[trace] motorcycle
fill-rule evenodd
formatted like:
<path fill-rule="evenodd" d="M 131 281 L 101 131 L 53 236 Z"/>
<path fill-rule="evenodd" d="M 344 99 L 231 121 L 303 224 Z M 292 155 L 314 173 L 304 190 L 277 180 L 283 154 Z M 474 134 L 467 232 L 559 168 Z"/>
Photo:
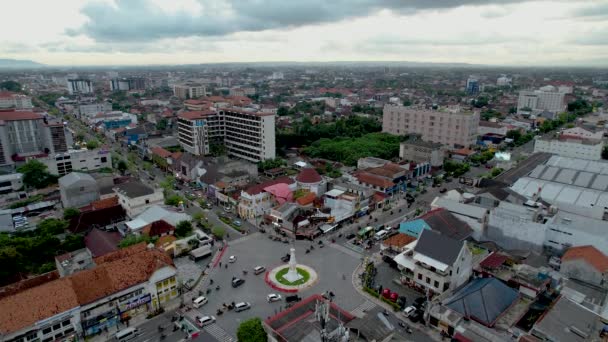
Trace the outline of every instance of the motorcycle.
<path fill-rule="evenodd" d="M 219 316 L 223 314 L 223 311 L 220 309 L 219 308 L 216 312 L 216 316 L 217 315 Z"/>
<path fill-rule="evenodd" d="M 308 250 L 307 248 L 305 251 L 305 254 L 309 254 L 310 252 L 309 248 Z"/>
<path fill-rule="evenodd" d="M 213 279 L 210 279 L 210 284 L 212 285 L 214 283 Z"/>
<path fill-rule="evenodd" d="M 246 275 L 247 275 L 248 272 L 245 270 L 243 270 L 243 274 Z"/>
<path fill-rule="evenodd" d="M 209 288 L 206 290 L 206 294 L 209 294 L 211 292 L 211 288 Z"/>
<path fill-rule="evenodd" d="M 220 290 L 220 286 L 218 284 L 216 287 L 216 291 L 219 291 Z"/>

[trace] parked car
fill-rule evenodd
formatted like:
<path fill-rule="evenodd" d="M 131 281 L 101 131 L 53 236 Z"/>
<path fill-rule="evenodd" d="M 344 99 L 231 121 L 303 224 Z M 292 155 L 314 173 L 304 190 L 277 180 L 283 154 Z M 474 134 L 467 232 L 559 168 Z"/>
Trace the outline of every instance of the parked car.
<path fill-rule="evenodd" d="M 235 226 L 240 227 L 242 224 L 243 223 L 239 220 L 233 220 L 233 222 L 232 222 Z"/>
<path fill-rule="evenodd" d="M 251 308 L 251 304 L 247 302 L 240 302 L 235 305 L 234 310 L 235 312 L 239 312 L 250 309 Z"/>
<path fill-rule="evenodd" d="M 208 300 L 207 298 L 203 296 L 199 296 L 198 298 L 193 299 L 193 306 L 196 308 L 198 308 L 204 305 L 208 302 Z"/>
<path fill-rule="evenodd" d="M 196 322 L 199 327 L 202 327 L 215 323 L 216 319 L 214 316 L 204 316 L 202 317 L 198 317 L 197 322 Z"/>
<path fill-rule="evenodd" d="M 398 265 L 396 261 L 391 257 L 387 255 L 385 255 L 381 258 L 392 268 L 397 269 L 398 267 Z"/>
<path fill-rule="evenodd" d="M 447 189 L 445 188 L 443 188 L 438 192 L 443 193 L 447 192 Z"/>
<path fill-rule="evenodd" d="M 254 274 L 256 274 L 257 275 L 262 273 L 266 271 L 265 267 L 263 266 L 256 266 L 254 269 Z"/>
<path fill-rule="evenodd" d="M 282 299 L 281 295 L 272 293 L 268 295 L 267 296 L 267 300 L 269 303 L 279 301 Z"/>
<path fill-rule="evenodd" d="M 236 261 L 236 256 L 232 255 L 228 258 L 228 262 L 231 263 L 237 262 Z"/>
<path fill-rule="evenodd" d="M 422 311 L 418 310 L 416 310 L 407 318 L 411 319 L 409 320 L 415 323 L 421 321 L 422 319 Z"/>
<path fill-rule="evenodd" d="M 417 309 L 413 306 L 409 306 L 405 308 L 403 312 L 406 317 L 408 317 L 413 314 L 416 310 Z"/>
<path fill-rule="evenodd" d="M 290 295 L 285 297 L 285 301 L 288 303 L 298 302 L 301 301 L 301 297 L 297 295 Z"/>
<path fill-rule="evenodd" d="M 425 297 L 419 297 L 414 300 L 413 305 L 415 307 L 418 309 L 419 309 L 423 308 L 426 304 L 427 300 Z"/>
<path fill-rule="evenodd" d="M 245 282 L 245 280 L 240 278 L 236 278 L 232 280 L 232 287 L 235 288 L 239 287 L 241 285 Z"/>
<path fill-rule="evenodd" d="M 353 233 L 349 233 L 351 234 L 346 235 L 346 239 L 350 240 L 351 239 L 355 238 L 357 236 Z"/>

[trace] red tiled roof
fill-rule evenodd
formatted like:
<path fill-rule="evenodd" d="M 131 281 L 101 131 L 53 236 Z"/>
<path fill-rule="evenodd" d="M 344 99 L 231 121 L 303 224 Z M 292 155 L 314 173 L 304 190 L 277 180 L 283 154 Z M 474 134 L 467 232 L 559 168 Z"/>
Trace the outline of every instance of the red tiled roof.
<path fill-rule="evenodd" d="M 581 259 L 586 261 L 600 272 L 604 273 L 604 272 L 608 271 L 608 257 L 600 251 L 594 247 L 590 245 L 572 247 L 567 250 L 562 257 L 562 262 L 570 260 Z"/>
<path fill-rule="evenodd" d="M 383 245 L 388 246 L 399 248 L 403 247 L 416 240 L 417 239 L 409 235 L 401 233 L 394 235 L 383 241 Z"/>
<path fill-rule="evenodd" d="M 210 97 L 205 97 L 201 99 L 204 100 L 205 100 L 213 102 L 224 102 L 227 100 L 223 97 L 219 96 L 208 96 Z"/>
<path fill-rule="evenodd" d="M 175 230 L 175 227 L 172 225 L 163 220 L 159 220 L 159 221 L 152 222 L 151 224 L 143 228 L 143 233 L 151 237 L 160 236 Z"/>
<path fill-rule="evenodd" d="M 152 154 L 160 156 L 162 158 L 167 158 L 171 156 L 171 152 L 168 151 L 161 147 L 157 147 L 159 146 L 151 148 L 151 150 Z"/>
<path fill-rule="evenodd" d="M 318 172 L 313 168 L 303 168 L 300 172 L 296 177 L 296 180 L 301 183 L 308 183 L 308 184 L 321 182 L 323 180 L 322 179 Z"/>
<path fill-rule="evenodd" d="M 121 240 L 121 236 L 119 232 L 110 232 L 102 231 L 94 227 L 84 238 L 85 246 L 90 250 L 93 257 L 99 257 L 118 250 L 118 244 Z"/>
<path fill-rule="evenodd" d="M 18 94 L 13 92 L 7 91 L 0 91 L 0 98 L 11 98 L 16 95 Z"/>
<path fill-rule="evenodd" d="M 391 181 L 382 177 L 365 172 L 361 172 L 355 175 L 355 176 L 359 181 L 359 182 L 375 186 L 378 186 L 382 188 L 388 188 L 394 185 L 395 184 Z"/>
<path fill-rule="evenodd" d="M 470 149 L 466 148 L 462 148 L 460 149 L 454 150 L 453 149 L 452 154 L 456 154 L 460 155 L 469 156 L 475 154 L 476 152 Z"/>
<path fill-rule="evenodd" d="M 182 157 L 183 153 L 184 152 L 176 152 L 172 153 L 170 157 L 174 160 L 178 160 Z"/>
<path fill-rule="evenodd" d="M 274 185 L 282 183 L 289 184 L 293 184 L 294 180 L 289 177 L 281 177 L 276 179 L 259 184 L 254 185 L 246 189 L 245 192 L 251 195 L 256 195 L 264 191 L 264 188 Z"/>
<path fill-rule="evenodd" d="M 188 120 L 192 120 L 203 119 L 210 115 L 214 115 L 217 114 L 213 111 L 209 110 L 206 110 L 202 111 L 185 111 L 177 115 L 181 118 L 187 119 Z"/>
<path fill-rule="evenodd" d="M 505 256 L 494 252 L 484 259 L 480 264 L 481 267 L 494 269 L 500 267 L 508 258 Z"/>
<path fill-rule="evenodd" d="M 43 119 L 43 116 L 41 114 L 30 111 L 3 110 L 0 110 L 0 120 L 7 121 L 28 120 L 32 120 Z"/>
<path fill-rule="evenodd" d="M 118 205 L 118 199 L 117 195 L 112 197 L 101 200 L 95 201 L 91 203 L 91 209 L 93 210 L 97 210 L 112 207 Z"/>
<path fill-rule="evenodd" d="M 189 99 L 184 101 L 185 104 L 199 105 L 210 104 L 210 102 L 209 101 L 194 99 Z"/>
<path fill-rule="evenodd" d="M 305 195 L 301 197 L 300 197 L 296 200 L 299 205 L 307 205 L 311 203 L 313 203 L 316 198 L 316 196 L 314 192 L 310 192 Z"/>

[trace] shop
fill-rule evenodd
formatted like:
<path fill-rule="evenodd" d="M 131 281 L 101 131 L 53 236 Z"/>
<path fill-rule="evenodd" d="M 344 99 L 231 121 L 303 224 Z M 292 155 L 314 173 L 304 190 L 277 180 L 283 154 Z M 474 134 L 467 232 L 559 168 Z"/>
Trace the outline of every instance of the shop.
<path fill-rule="evenodd" d="M 127 323 L 131 318 L 136 316 L 140 314 L 146 313 L 150 311 L 151 294 L 145 294 L 135 298 L 130 298 L 129 300 L 119 304 L 120 320 L 123 323 Z"/>

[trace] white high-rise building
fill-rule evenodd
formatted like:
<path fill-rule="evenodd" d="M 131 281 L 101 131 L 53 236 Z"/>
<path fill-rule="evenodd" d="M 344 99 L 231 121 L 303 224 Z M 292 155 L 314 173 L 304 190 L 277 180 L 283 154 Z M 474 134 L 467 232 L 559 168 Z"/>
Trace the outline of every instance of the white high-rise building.
<path fill-rule="evenodd" d="M 557 91 L 556 87 L 548 86 L 538 90 L 522 90 L 519 94 L 517 110 L 519 114 L 537 114 L 546 111 L 554 113 L 558 113 L 565 110 L 564 98 L 565 94 L 562 92 Z"/>
<path fill-rule="evenodd" d="M 93 92 L 93 86 L 92 81 L 91 81 L 87 79 L 67 79 L 67 85 L 68 91 L 70 95 L 85 94 L 92 94 Z"/>
<path fill-rule="evenodd" d="M 504 75 L 502 76 L 497 78 L 497 86 L 510 86 L 512 81 L 511 78 L 508 77 Z"/>
<path fill-rule="evenodd" d="M 192 83 L 186 83 L 184 84 L 177 84 L 173 86 L 174 95 L 181 99 L 195 99 L 201 97 L 206 96 L 206 88 L 204 85 Z"/>
<path fill-rule="evenodd" d="M 6 108 L 23 109 L 29 109 L 33 108 L 32 102 L 30 97 L 26 95 L 9 92 L 0 92 L 0 109 Z"/>
<path fill-rule="evenodd" d="M 192 111 L 182 112 L 178 117 L 178 138 L 182 147 L 187 151 L 195 155 L 205 155 L 210 153 L 210 144 L 224 144 L 229 155 L 255 162 L 275 158 L 276 154 L 275 137 L 275 115 L 270 113 L 241 111 L 232 109 L 220 109 L 216 111 Z"/>

